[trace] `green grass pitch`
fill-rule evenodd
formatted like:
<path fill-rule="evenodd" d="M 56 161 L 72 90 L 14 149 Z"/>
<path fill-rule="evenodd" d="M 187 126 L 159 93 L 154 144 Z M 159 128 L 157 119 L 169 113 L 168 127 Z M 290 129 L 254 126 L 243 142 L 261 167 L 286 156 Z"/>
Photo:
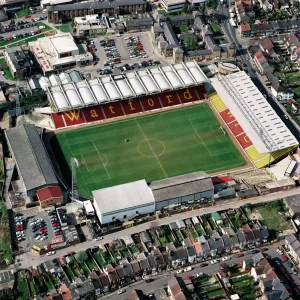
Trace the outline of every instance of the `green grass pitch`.
<path fill-rule="evenodd" d="M 79 192 L 82 196 L 90 197 L 93 190 L 138 180 L 145 178 L 147 182 L 203 170 L 208 173 L 218 172 L 246 165 L 246 162 L 216 118 L 208 105 L 203 103 L 196 105 L 158 113 L 141 116 L 120 121 L 56 133 L 52 140 L 52 147 L 62 172 L 69 183 L 71 178 L 70 163 L 71 157 L 75 157 L 80 162 L 77 171 L 77 180 Z"/>

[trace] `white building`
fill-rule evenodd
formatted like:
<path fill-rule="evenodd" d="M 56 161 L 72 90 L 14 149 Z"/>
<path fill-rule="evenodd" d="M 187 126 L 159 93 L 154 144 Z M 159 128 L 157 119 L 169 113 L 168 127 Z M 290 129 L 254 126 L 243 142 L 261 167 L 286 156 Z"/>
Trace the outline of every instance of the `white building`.
<path fill-rule="evenodd" d="M 148 186 L 145 180 L 137 181 L 107 188 L 100 189 L 92 192 L 94 200 L 94 205 L 96 213 L 102 225 L 113 222 L 117 220 L 126 220 L 136 215 L 150 214 L 155 212 L 155 201 L 151 190 Z"/>
<path fill-rule="evenodd" d="M 185 0 L 162 0 L 161 3 L 164 9 L 168 11 L 173 10 L 179 9 L 183 8 L 186 2 Z"/>
<path fill-rule="evenodd" d="M 93 58 L 92 54 L 88 52 L 81 54 L 78 47 L 74 41 L 73 36 L 69 33 L 60 33 L 53 36 L 40 38 L 37 41 L 29 42 L 29 46 L 31 51 L 34 55 L 41 68 L 43 71 L 44 75 L 66 68 L 69 68 L 73 66 L 80 66 L 92 63 Z M 86 49 L 83 46 L 82 49 Z"/>
<path fill-rule="evenodd" d="M 95 211 L 93 206 L 90 200 L 86 200 L 88 201 L 83 201 L 83 204 L 85 212 L 87 216 L 93 216 L 95 215 Z"/>
<path fill-rule="evenodd" d="M 275 98 L 276 97 L 280 102 L 284 103 L 288 103 L 286 102 L 293 100 L 294 96 L 294 91 L 290 88 L 285 88 L 278 84 L 276 84 L 271 86 L 271 92 Z"/>
<path fill-rule="evenodd" d="M 41 0 L 40 3 L 41 8 L 46 8 L 48 6 L 60 5 L 65 4 L 71 3 L 74 1 L 70 0 Z"/>

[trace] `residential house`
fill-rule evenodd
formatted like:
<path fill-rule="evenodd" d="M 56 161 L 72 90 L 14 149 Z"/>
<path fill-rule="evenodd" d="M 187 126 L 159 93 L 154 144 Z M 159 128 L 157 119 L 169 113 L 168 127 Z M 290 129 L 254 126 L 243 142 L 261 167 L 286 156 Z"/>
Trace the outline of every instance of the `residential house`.
<path fill-rule="evenodd" d="M 300 243 L 295 234 L 290 234 L 292 235 L 288 235 L 285 239 L 285 246 L 289 253 L 296 263 L 297 264 L 299 264 L 300 262 Z"/>
<path fill-rule="evenodd" d="M 273 84 L 271 87 L 271 92 L 273 96 L 277 98 L 281 103 L 285 104 L 293 100 L 294 96 L 294 92 L 293 89 L 289 88 L 286 88 L 280 85 L 279 81 L 277 84 Z"/>
<path fill-rule="evenodd" d="M 252 266 L 250 273 L 256 282 L 262 279 L 272 279 L 277 278 L 277 276 L 272 267 L 266 258 L 264 258 L 258 262 L 253 268 Z"/>
<path fill-rule="evenodd" d="M 241 248 L 241 245 L 239 240 L 238 237 L 237 233 L 232 234 L 234 235 L 230 235 L 229 240 L 230 238 L 230 243 L 233 250 L 235 250 Z"/>
<path fill-rule="evenodd" d="M 0 299 L 13 299 L 13 295 L 15 283 L 15 274 L 14 276 L 15 271 L 13 270 L 6 270 L 0 272 Z"/>
<path fill-rule="evenodd" d="M 199 237 L 198 240 L 200 243 L 202 249 L 203 257 L 203 258 L 207 258 L 207 257 L 211 256 L 211 251 L 210 246 L 208 242 L 205 237 L 205 235 L 204 237 L 203 235 Z"/>
<path fill-rule="evenodd" d="M 104 288 L 100 280 L 98 275 L 97 275 L 95 271 L 92 271 L 90 274 L 90 278 L 94 286 L 95 291 L 95 295 L 98 296 L 101 294 Z"/>
<path fill-rule="evenodd" d="M 169 253 L 170 254 L 171 264 L 173 268 L 175 268 L 183 264 L 180 258 L 179 258 L 177 250 L 173 242 L 166 244 L 166 249 Z"/>
<path fill-rule="evenodd" d="M 177 223 L 175 222 L 171 222 L 169 225 L 169 227 L 171 231 L 176 230 L 178 230 L 179 229 Z"/>
<path fill-rule="evenodd" d="M 168 294 L 170 295 L 170 299 L 179 300 L 185 300 L 186 298 L 182 291 L 182 290 L 177 278 L 175 277 L 174 277 L 168 281 Z"/>
<path fill-rule="evenodd" d="M 133 275 L 135 278 L 139 278 L 141 275 L 141 269 L 139 264 L 137 260 L 133 260 L 130 262 L 131 266 L 131 267 L 133 271 Z"/>
<path fill-rule="evenodd" d="M 117 265 L 115 268 L 115 270 L 119 279 L 118 283 L 120 284 L 124 284 L 125 282 L 125 275 L 124 270 L 122 266 L 123 265 Z"/>
<path fill-rule="evenodd" d="M 183 220 L 180 220 L 176 221 L 176 223 L 179 229 L 183 229 L 187 227 L 186 226 Z"/>
<path fill-rule="evenodd" d="M 200 220 L 203 225 L 206 225 L 208 223 L 207 219 L 204 215 L 200 215 L 202 216 L 199 216 Z"/>
<path fill-rule="evenodd" d="M 188 257 L 188 261 L 189 263 L 193 263 L 195 261 L 196 257 L 195 249 L 194 248 L 191 241 L 191 238 L 185 238 L 182 242 L 183 246 L 185 246 Z"/>
<path fill-rule="evenodd" d="M 218 212 L 214 212 L 210 214 L 212 215 L 211 216 L 216 225 L 222 225 L 223 223 L 223 221 L 219 213 Z"/>
<path fill-rule="evenodd" d="M 130 247 L 135 245 L 135 244 L 132 237 L 130 236 L 132 235 L 127 235 L 123 237 L 123 240 L 126 246 L 126 247 Z"/>
<path fill-rule="evenodd" d="M 213 238 L 208 238 L 207 240 L 210 250 L 210 255 L 213 257 L 217 255 L 217 246 L 215 240 L 211 239 Z"/>
<path fill-rule="evenodd" d="M 192 25 L 194 21 L 194 15 L 190 14 L 185 14 L 183 15 L 170 17 L 169 20 L 172 26 L 190 25 Z"/>
<path fill-rule="evenodd" d="M 262 239 L 262 240 L 265 244 L 268 240 L 269 238 L 269 232 L 267 227 L 265 226 L 260 226 L 261 235 Z"/>
<path fill-rule="evenodd" d="M 100 273 L 99 278 L 99 279 L 103 287 L 103 292 L 105 292 L 109 291 L 110 287 L 110 282 L 108 277 L 105 273 Z"/>
<path fill-rule="evenodd" d="M 87 278 L 83 277 L 85 276 L 81 276 L 76 278 L 74 284 L 70 286 L 69 291 L 70 289 L 71 295 L 79 295 L 79 299 L 86 300 L 93 299 L 95 295 L 95 289 L 91 279 Z"/>
<path fill-rule="evenodd" d="M 201 246 L 201 244 L 198 240 L 196 243 L 195 241 L 193 245 L 195 250 L 196 260 L 198 261 L 203 259 L 203 250 Z"/>
<path fill-rule="evenodd" d="M 188 260 L 188 258 L 186 250 L 183 246 L 179 246 L 178 248 L 177 246 L 177 251 L 178 257 L 181 262 L 181 265 L 183 265 L 187 264 Z"/>
<path fill-rule="evenodd" d="M 155 259 L 158 271 L 160 272 L 166 268 L 166 264 L 165 262 L 162 254 L 158 248 L 154 248 L 156 249 L 153 249 L 151 253 Z"/>
<path fill-rule="evenodd" d="M 244 233 L 245 239 L 247 246 L 248 246 L 254 245 L 255 241 L 255 238 L 253 232 L 248 224 L 247 224 L 243 226 L 241 230 Z"/>
<path fill-rule="evenodd" d="M 105 273 L 108 277 L 110 284 L 111 287 L 116 286 L 119 282 L 119 278 L 117 273 L 114 267 L 110 264 L 109 264 L 105 266 L 104 271 Z"/>
<path fill-rule="evenodd" d="M 123 299 L 127 300 L 145 300 L 146 298 L 141 290 L 134 290 L 136 289 L 133 290 L 126 295 L 126 298 Z"/>
<path fill-rule="evenodd" d="M 131 281 L 134 275 L 132 267 L 127 258 L 123 258 L 120 262 L 120 264 L 123 268 L 124 274 L 126 279 L 130 281 L 130 279 Z"/>
<path fill-rule="evenodd" d="M 262 52 L 266 54 L 267 55 L 274 57 L 277 56 L 274 50 L 274 46 L 270 39 L 267 37 L 262 40 L 261 41 L 259 46 Z"/>
<path fill-rule="evenodd" d="M 260 244 L 262 242 L 262 238 L 260 228 L 261 227 L 257 224 L 253 224 L 251 228 L 252 231 L 254 236 L 254 243 L 256 244 Z"/>
<path fill-rule="evenodd" d="M 269 12 L 271 12 L 272 11 L 274 7 L 270 0 L 261 0 L 260 3 L 261 3 L 261 7 L 262 7 L 264 11 Z"/>
<path fill-rule="evenodd" d="M 295 194 L 297 195 L 288 196 L 284 198 L 284 201 L 289 210 L 289 214 L 293 217 L 295 218 L 299 218 L 300 214 L 300 194 Z M 294 155 L 294 156 L 297 160 L 298 162 L 299 160 L 299 156 L 296 152 Z M 300 161 L 296 164 L 299 165 Z M 300 154 L 300 153 L 298 150 L 299 154 Z"/>
<path fill-rule="evenodd" d="M 56 260 L 52 259 L 54 260 L 50 260 L 43 263 L 42 265 L 44 268 L 45 272 L 55 274 L 53 273 L 58 273 L 62 272 L 62 268 L 61 267 Z"/>
<path fill-rule="evenodd" d="M 247 244 L 244 233 L 241 231 L 239 231 L 235 234 L 237 234 L 237 236 L 239 243 L 239 248 L 241 249 L 245 248 L 245 247 Z"/>
<path fill-rule="evenodd" d="M 251 20 L 255 18 L 255 14 L 253 10 L 252 1 L 250 0 L 238 0 L 236 1 L 235 2 L 235 10 L 238 22 L 239 23 L 245 24 L 249 24 Z"/>
<path fill-rule="evenodd" d="M 142 276 L 144 276 L 150 273 L 151 272 L 151 268 L 148 260 L 145 254 L 146 253 L 140 253 L 137 255 L 137 259 L 140 265 L 140 269 L 141 269 Z"/>
<path fill-rule="evenodd" d="M 254 265 L 254 263 L 253 258 L 248 258 L 250 259 L 245 259 L 243 262 L 242 270 L 245 271 L 250 270 Z"/>
<path fill-rule="evenodd" d="M 165 264 L 166 264 L 166 268 L 168 269 L 172 267 L 172 260 L 168 251 L 163 251 L 162 253 Z"/>
<path fill-rule="evenodd" d="M 262 295 L 261 299 L 264 300 L 270 300 L 277 299 L 282 300 L 291 299 L 289 293 L 283 283 L 282 284 L 277 276 L 276 278 L 265 280 L 261 280 L 259 284 L 259 288 L 260 287 L 263 294 Z"/>
<path fill-rule="evenodd" d="M 220 255 L 224 252 L 224 247 L 223 240 L 218 232 L 213 232 L 212 236 L 211 234 L 212 239 L 216 242 L 215 243 L 217 250 L 217 254 Z"/>
<path fill-rule="evenodd" d="M 144 231 L 140 233 L 140 238 L 143 245 L 146 249 L 152 248 L 152 242 L 150 236 L 147 231 Z"/>
<path fill-rule="evenodd" d="M 147 257 L 150 267 L 152 274 L 156 274 L 158 269 L 158 266 L 155 258 L 154 255 L 150 254 Z"/>
<path fill-rule="evenodd" d="M 185 219 L 184 221 L 186 225 L 187 228 L 193 227 L 192 221 L 189 217 L 188 219 Z"/>
<path fill-rule="evenodd" d="M 227 252 L 231 252 L 231 244 L 229 236 L 225 234 L 223 234 L 221 238 L 222 238 L 224 247 L 224 252 L 229 253 Z"/>
<path fill-rule="evenodd" d="M 261 74 L 272 73 L 273 73 L 274 69 L 274 68 L 270 66 L 270 65 L 263 54 L 262 51 L 258 51 L 260 52 L 255 53 L 253 61 L 256 66 L 258 70 Z"/>

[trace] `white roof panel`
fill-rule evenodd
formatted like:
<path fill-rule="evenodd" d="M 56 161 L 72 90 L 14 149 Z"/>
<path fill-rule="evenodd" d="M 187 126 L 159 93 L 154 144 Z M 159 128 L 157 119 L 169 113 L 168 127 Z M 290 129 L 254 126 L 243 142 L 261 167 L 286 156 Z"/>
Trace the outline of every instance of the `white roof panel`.
<path fill-rule="evenodd" d="M 265 153 L 287 148 L 298 144 L 296 139 L 289 130 L 257 88 L 248 75 L 243 71 L 224 76 L 220 76 L 212 79 L 212 84 L 225 103 L 242 127 L 260 153 Z"/>
<path fill-rule="evenodd" d="M 165 78 L 161 73 L 157 73 L 153 74 L 154 79 L 155 79 L 157 84 L 159 85 L 160 89 L 164 91 L 165 90 L 170 90 L 171 88 L 169 84 Z"/>
<path fill-rule="evenodd" d="M 183 87 L 183 84 L 182 83 L 177 76 L 173 71 L 167 71 L 169 72 L 165 72 L 165 74 L 170 82 L 174 88 L 178 88 Z"/>
<path fill-rule="evenodd" d="M 89 89 L 87 88 L 89 87 L 81 87 L 79 88 L 78 89 L 80 94 L 85 104 L 89 105 L 91 104 L 95 104 L 97 103 L 93 96 L 92 95 Z"/>
<path fill-rule="evenodd" d="M 71 108 L 66 99 L 64 95 L 61 91 L 55 91 L 57 92 L 52 92 L 52 96 L 53 96 L 55 102 L 58 109 L 59 110 L 61 110 Z"/>
<path fill-rule="evenodd" d="M 148 92 L 152 93 L 159 92 L 159 90 L 152 79 L 149 75 L 145 75 L 140 77 L 143 82 L 148 91 Z"/>
<path fill-rule="evenodd" d="M 117 80 L 115 81 L 118 87 L 122 94 L 125 98 L 129 97 L 133 97 L 135 96 L 133 92 L 131 90 L 127 82 L 123 79 L 124 80 Z"/>
<path fill-rule="evenodd" d="M 191 85 L 195 84 L 195 81 L 193 79 L 185 69 L 178 69 L 177 72 L 184 83 L 186 85 Z"/>
<path fill-rule="evenodd" d="M 106 95 L 104 91 L 100 85 L 99 84 L 97 85 L 92 85 L 91 88 L 98 102 L 104 102 L 109 100 Z"/>
<path fill-rule="evenodd" d="M 143 86 L 140 82 L 136 77 L 131 77 L 133 78 L 129 78 L 128 80 L 130 83 L 133 89 L 137 96 L 138 95 L 146 94 L 146 91 Z"/>
<path fill-rule="evenodd" d="M 109 96 L 112 100 L 119 99 L 121 99 L 122 98 L 118 91 L 112 82 L 108 82 L 104 83 L 104 86 Z"/>
<path fill-rule="evenodd" d="M 72 106 L 73 107 L 79 107 L 83 105 L 83 104 L 80 99 L 80 98 L 77 93 L 73 84 L 65 84 L 63 86 L 65 90 L 65 94 L 67 95 L 68 99 Z"/>
<path fill-rule="evenodd" d="M 190 68 L 189 69 L 189 70 L 193 76 L 195 80 L 199 83 L 203 83 L 203 82 L 207 81 L 203 73 L 201 73 L 199 69 L 195 66 Z"/>

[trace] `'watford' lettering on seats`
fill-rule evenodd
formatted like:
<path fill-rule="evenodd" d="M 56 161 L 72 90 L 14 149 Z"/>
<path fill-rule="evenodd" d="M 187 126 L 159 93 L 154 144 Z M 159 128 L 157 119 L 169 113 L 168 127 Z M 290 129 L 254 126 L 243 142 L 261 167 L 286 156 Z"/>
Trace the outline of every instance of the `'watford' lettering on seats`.
<path fill-rule="evenodd" d="M 235 119 L 235 117 L 234 117 L 229 109 L 225 109 L 224 111 L 220 112 L 220 114 L 223 119 L 227 124 L 233 122 Z"/>
<path fill-rule="evenodd" d="M 167 92 L 159 95 L 159 97 L 162 103 L 163 107 L 166 107 L 180 104 L 180 102 L 177 93 L 174 91 L 170 91 L 172 92 Z"/>
<path fill-rule="evenodd" d="M 121 103 L 126 115 L 132 114 L 134 113 L 138 113 L 143 111 L 140 101 L 137 99 L 131 99 L 127 100 L 123 100 Z"/>
<path fill-rule="evenodd" d="M 250 139 L 246 134 L 247 133 L 241 133 L 243 134 L 239 135 L 236 137 L 240 144 L 243 148 L 244 149 L 245 149 L 251 146 L 252 144 L 251 140 Z"/>
<path fill-rule="evenodd" d="M 84 115 L 87 122 L 92 122 L 99 121 L 104 119 L 104 116 L 102 110 L 100 106 L 96 106 L 92 107 L 89 107 L 82 109 L 82 111 Z"/>
<path fill-rule="evenodd" d="M 194 88 L 188 88 L 181 90 L 177 91 L 179 96 L 182 103 L 186 103 L 195 101 L 199 100 L 196 98 L 198 98 Z"/>
<path fill-rule="evenodd" d="M 109 103 L 102 105 L 103 110 L 106 118 L 112 118 L 124 115 L 120 102 L 112 102 L 114 103 Z"/>
<path fill-rule="evenodd" d="M 244 131 L 242 127 L 240 125 L 235 119 L 234 121 L 228 124 L 228 126 L 234 135 L 236 136 L 240 134 Z"/>
<path fill-rule="evenodd" d="M 82 114 L 80 110 L 78 108 L 77 110 L 73 110 L 68 112 L 64 112 L 64 119 L 67 126 L 71 126 L 81 124 L 85 122 L 84 117 L 83 119 Z"/>
<path fill-rule="evenodd" d="M 157 95 L 148 95 L 150 96 L 141 97 L 140 100 L 145 111 L 154 110 L 152 109 L 157 109 L 161 108 L 161 105 Z"/>

